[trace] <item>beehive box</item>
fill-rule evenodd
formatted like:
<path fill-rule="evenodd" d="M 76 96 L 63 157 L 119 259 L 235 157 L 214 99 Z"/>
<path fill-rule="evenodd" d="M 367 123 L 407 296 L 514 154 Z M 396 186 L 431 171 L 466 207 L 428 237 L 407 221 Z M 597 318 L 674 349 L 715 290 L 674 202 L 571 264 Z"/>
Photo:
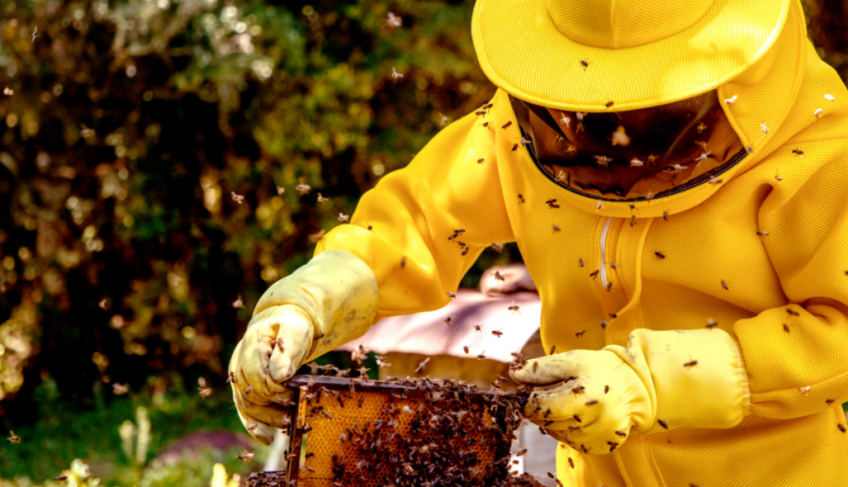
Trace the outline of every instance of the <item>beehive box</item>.
<path fill-rule="evenodd" d="M 286 478 L 301 487 L 359 486 L 363 487 L 402 486 L 492 486 L 508 476 L 510 446 L 521 420 L 523 398 L 494 389 L 484 391 L 471 386 L 449 381 L 418 379 L 377 381 L 317 376 L 296 376 L 287 383 L 298 391 L 296 419 L 291 432 L 292 449 L 304 444 L 299 460 L 292 453 Z"/>

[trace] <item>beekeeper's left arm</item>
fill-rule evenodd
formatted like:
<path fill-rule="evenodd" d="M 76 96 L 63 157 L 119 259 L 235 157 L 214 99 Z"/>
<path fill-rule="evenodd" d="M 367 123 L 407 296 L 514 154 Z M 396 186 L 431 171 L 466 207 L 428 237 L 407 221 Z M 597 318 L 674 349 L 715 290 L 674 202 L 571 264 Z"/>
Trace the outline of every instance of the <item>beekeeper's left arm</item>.
<path fill-rule="evenodd" d="M 752 318 L 738 321 L 733 328 L 741 347 L 750 379 L 752 413 L 761 416 L 785 419 L 818 413 L 848 401 L 848 185 L 848 139 L 796 145 L 807 161 L 798 158 L 793 162 L 787 161 L 787 167 L 795 167 L 795 177 L 784 176 L 783 181 L 777 182 L 760 208 L 759 217 L 760 227 L 769 232 L 763 241 L 773 266 L 779 277 L 783 291 L 793 305 L 767 310 Z M 805 168 L 818 166 L 816 158 L 834 158 L 810 175 Z"/>

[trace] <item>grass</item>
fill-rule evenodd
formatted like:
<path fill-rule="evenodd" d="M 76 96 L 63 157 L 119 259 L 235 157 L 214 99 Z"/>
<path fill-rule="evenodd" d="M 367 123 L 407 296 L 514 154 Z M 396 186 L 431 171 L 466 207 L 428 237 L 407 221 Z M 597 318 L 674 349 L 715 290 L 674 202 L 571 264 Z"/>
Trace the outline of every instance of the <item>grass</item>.
<path fill-rule="evenodd" d="M 172 465 L 165 466 L 149 461 L 175 441 L 188 434 L 200 431 L 222 431 L 244 432 L 233 406 L 229 388 L 220 387 L 204 400 L 194 391 L 187 390 L 178 378 L 169 378 L 167 391 L 161 391 L 161 380 L 151 381 L 152 387 L 122 396 L 116 396 L 104 386 L 95 392 L 95 401 L 87 408 L 70 406 L 59 395 L 51 378 L 39 385 L 37 419 L 33 424 L 11 425 L 6 418 L 0 416 L 0 431 L 12 430 L 22 439 L 18 445 L 4 440 L 0 445 L 0 486 L 6 487 L 2 479 L 17 479 L 11 486 L 41 484 L 56 477 L 69 467 L 74 459 L 80 459 L 90 466 L 92 475 L 101 478 L 102 484 L 124 486 L 208 486 L 216 463 L 223 463 L 227 472 L 246 474 L 260 469 L 258 465 L 246 465 L 236 460 L 239 451 L 200 450 L 196 455 Z M 130 441 L 133 451 L 130 459 L 125 452 L 119 429 L 128 419 L 138 431 L 141 422 L 137 412 L 140 407 L 146 410 L 150 426 L 149 441 L 138 441 L 137 433 Z M 256 442 L 255 460 L 263 459 L 268 454 L 266 448 Z M 135 459 L 139 443 L 144 443 L 141 463 Z"/>

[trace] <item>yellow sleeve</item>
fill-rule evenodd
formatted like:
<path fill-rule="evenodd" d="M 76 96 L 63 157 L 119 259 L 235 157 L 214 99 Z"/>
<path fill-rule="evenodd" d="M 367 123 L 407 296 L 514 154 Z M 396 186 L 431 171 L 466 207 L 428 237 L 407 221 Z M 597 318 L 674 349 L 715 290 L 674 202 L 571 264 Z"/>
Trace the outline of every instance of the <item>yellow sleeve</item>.
<path fill-rule="evenodd" d="M 760 230 L 768 232 L 763 242 L 790 305 L 765 311 L 752 318 L 738 321 L 734 326 L 749 374 L 753 415 L 787 419 L 817 413 L 848 400 L 848 264 L 848 139 L 837 139 L 783 147 L 778 151 L 789 153 L 791 148 L 804 150 L 804 159 L 780 154 L 784 180 L 775 184 L 759 211 Z"/>
<path fill-rule="evenodd" d="M 426 145 L 408 166 L 390 173 L 362 197 L 348 225 L 340 225 L 325 235 L 318 243 L 315 254 L 334 249 L 347 251 L 361 258 L 372 270 L 378 283 L 379 303 L 376 321 L 389 316 L 436 309 L 448 303 L 447 292 L 455 292 L 461 279 L 484 249 L 494 243 L 513 242 L 514 238 L 505 206 L 496 156 L 495 143 L 499 130 L 491 114 L 483 115 L 470 114 L 446 127 Z"/>

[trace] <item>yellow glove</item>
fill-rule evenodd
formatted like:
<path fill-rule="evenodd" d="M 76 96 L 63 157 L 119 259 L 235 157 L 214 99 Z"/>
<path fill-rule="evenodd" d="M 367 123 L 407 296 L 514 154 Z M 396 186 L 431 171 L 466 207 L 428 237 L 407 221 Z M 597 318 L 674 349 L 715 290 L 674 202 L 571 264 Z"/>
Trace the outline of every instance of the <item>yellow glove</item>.
<path fill-rule="evenodd" d="M 543 427 L 555 438 L 589 454 L 605 454 L 622 445 L 631 433 L 649 433 L 680 427 L 709 428 L 730 428 L 738 424 L 750 411 L 750 398 L 747 375 L 735 340 L 723 330 L 657 331 L 638 329 L 630 335 L 627 348 L 611 345 L 597 351 L 577 350 L 527 361 L 524 366 L 510 373 L 518 383 L 536 386 L 525 409 L 528 419 Z"/>
<path fill-rule="evenodd" d="M 364 334 L 372 324 L 377 310 L 378 296 L 376 279 L 368 266 L 358 257 L 343 251 L 333 250 L 317 255 L 308 263 L 290 275 L 271 286 L 260 299 L 244 336 L 237 346 L 228 366 L 236 407 L 243 424 L 253 437 L 267 445 L 273 440 L 275 429 L 287 425 L 290 418 L 292 392 L 282 383 L 290 378 L 302 364 Z"/>

